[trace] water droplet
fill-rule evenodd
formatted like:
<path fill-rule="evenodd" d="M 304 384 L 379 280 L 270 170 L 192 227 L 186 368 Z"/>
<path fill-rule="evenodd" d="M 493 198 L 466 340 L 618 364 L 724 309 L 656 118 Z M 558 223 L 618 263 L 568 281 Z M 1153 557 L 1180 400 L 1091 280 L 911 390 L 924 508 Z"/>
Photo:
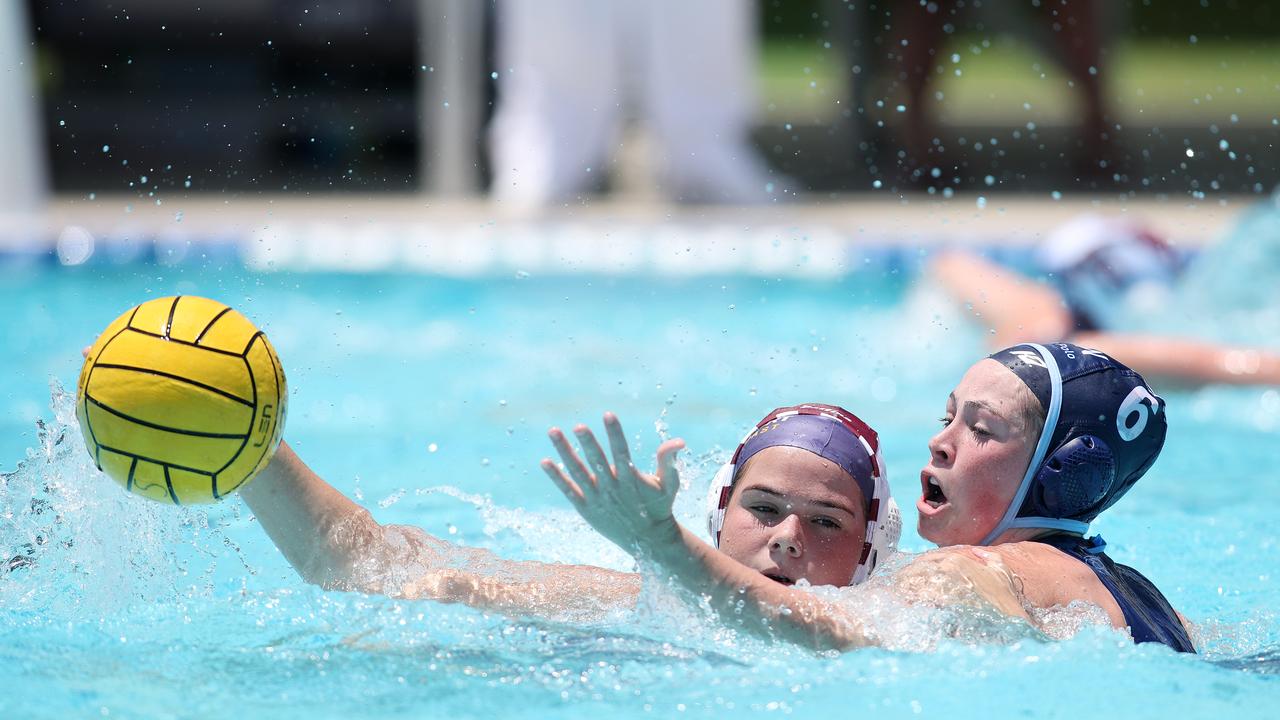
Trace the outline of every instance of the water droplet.
<path fill-rule="evenodd" d="M 491 462 L 489 458 L 482 458 L 480 462 L 481 466 L 484 467 L 490 466 Z"/>
<path fill-rule="evenodd" d="M 979 196 L 977 199 L 976 204 L 979 209 L 982 209 L 986 207 L 987 201 L 985 197 Z"/>
<path fill-rule="evenodd" d="M 110 146 L 105 144 L 102 147 L 102 152 L 106 153 L 110 151 Z"/>
<path fill-rule="evenodd" d="M 988 175 L 984 177 L 984 181 L 985 185 L 989 186 L 993 186 L 995 183 L 995 179 L 992 175 Z"/>
<path fill-rule="evenodd" d="M 873 181 L 872 186 L 875 189 L 880 189 L 882 186 L 882 181 L 877 179 L 877 180 Z"/>
<path fill-rule="evenodd" d="M 491 71 L 490 78 L 494 80 L 498 79 L 499 75 L 500 74 L 496 71 L 492 72 Z"/>
<path fill-rule="evenodd" d="M 1195 154 L 1194 150 L 1191 148 L 1187 148 L 1185 152 L 1187 158 L 1194 158 Z"/>
<path fill-rule="evenodd" d="M 65 127 L 66 123 L 65 120 L 60 120 L 59 122 L 59 126 L 61 127 Z"/>
<path fill-rule="evenodd" d="M 435 453 L 438 449 L 438 445 L 433 442 L 427 445 L 427 449 L 429 453 Z"/>
<path fill-rule="evenodd" d="M 526 279 L 531 276 L 527 271 L 517 270 L 515 274 L 515 279 L 520 280 Z"/>

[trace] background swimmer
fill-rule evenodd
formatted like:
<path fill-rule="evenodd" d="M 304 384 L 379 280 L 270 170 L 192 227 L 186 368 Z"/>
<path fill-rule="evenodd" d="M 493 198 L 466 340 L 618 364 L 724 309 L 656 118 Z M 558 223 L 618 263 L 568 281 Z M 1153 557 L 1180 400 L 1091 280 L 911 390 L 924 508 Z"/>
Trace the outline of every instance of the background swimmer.
<path fill-rule="evenodd" d="M 949 397 L 943 429 L 930 442 L 930 460 L 921 474 L 919 534 L 944 548 L 914 558 L 895 578 L 919 603 L 984 603 L 1010 616 L 1036 622 L 1029 610 L 1043 610 L 1083 600 L 1102 608 L 1115 628 L 1129 628 L 1135 642 L 1161 642 L 1181 651 L 1194 652 L 1182 620 L 1144 576 L 1107 558 L 1101 537 L 1083 538 L 1091 520 L 1125 494 L 1153 463 L 1166 437 L 1163 403 L 1133 371 L 1099 352 L 1060 342 L 1048 348 L 1035 345 L 1013 346 L 973 365 Z M 821 647 L 850 648 L 883 643 L 850 605 L 833 603 L 768 581 L 741 560 L 716 551 L 677 523 L 670 510 L 679 484 L 673 460 L 680 441 L 669 441 L 658 450 L 658 476 L 636 473 L 616 417 L 605 416 L 616 471 L 611 471 L 602 451 L 585 426 L 576 430 L 588 462 L 584 463 L 555 431 L 551 435 L 569 473 L 544 460 L 543 467 L 592 527 L 637 557 L 654 560 L 683 586 L 749 628 Z"/>
<path fill-rule="evenodd" d="M 968 251 L 953 250 L 940 254 L 931 263 L 927 277 L 957 301 L 979 313 L 993 331 L 989 338 L 993 349 L 1021 341 L 1050 342 L 1064 339 L 1106 352 L 1148 376 L 1193 383 L 1280 384 L 1280 354 L 1261 348 L 1229 346 L 1199 339 L 1120 331 L 1115 326 L 1115 317 L 1126 309 L 1148 317 L 1164 310 L 1172 286 L 1184 268 L 1178 255 L 1153 233 L 1129 219 L 1084 214 L 1050 233 L 1037 252 L 1038 263 L 1055 281 L 1041 282 Z"/>

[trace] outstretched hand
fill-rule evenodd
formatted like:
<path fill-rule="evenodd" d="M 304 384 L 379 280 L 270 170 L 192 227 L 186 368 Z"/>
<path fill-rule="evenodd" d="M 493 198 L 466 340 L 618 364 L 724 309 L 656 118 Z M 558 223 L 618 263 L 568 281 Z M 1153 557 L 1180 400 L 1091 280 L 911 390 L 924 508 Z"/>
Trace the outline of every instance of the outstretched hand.
<path fill-rule="evenodd" d="M 667 440 L 657 449 L 657 475 L 642 473 L 633 465 L 625 436 L 618 419 L 613 413 L 605 413 L 604 421 L 612 455 L 612 465 L 590 430 L 581 424 L 573 428 L 586 461 L 581 460 L 560 428 L 552 428 L 548 433 L 565 466 L 563 470 L 550 459 L 544 459 L 541 464 L 544 471 L 569 499 L 579 513 L 597 532 L 632 554 L 663 539 L 663 535 L 674 537 L 678 527 L 672 512 L 673 501 L 679 488 L 679 477 L 675 464 L 677 452 L 685 447 L 682 439 Z"/>

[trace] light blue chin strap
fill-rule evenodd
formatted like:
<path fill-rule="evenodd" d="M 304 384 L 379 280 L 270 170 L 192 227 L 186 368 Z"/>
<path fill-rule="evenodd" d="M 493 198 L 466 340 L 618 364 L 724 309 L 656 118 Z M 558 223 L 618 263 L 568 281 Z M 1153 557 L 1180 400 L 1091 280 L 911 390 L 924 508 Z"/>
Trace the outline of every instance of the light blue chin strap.
<path fill-rule="evenodd" d="M 1046 454 L 1060 415 L 1062 392 L 1061 372 L 1055 359 L 1048 349 L 1038 344 L 1025 342 L 1024 346 L 1032 348 L 1040 355 L 1049 374 L 1051 385 L 1049 406 L 1046 410 L 1046 418 L 1035 451 L 1014 497 L 1000 521 L 978 545 L 990 545 L 1007 530 L 1018 528 L 1031 528 L 1060 530 L 1083 536 L 1089 530 L 1089 524 L 1081 521 L 1041 517 L 1016 517 Z"/>

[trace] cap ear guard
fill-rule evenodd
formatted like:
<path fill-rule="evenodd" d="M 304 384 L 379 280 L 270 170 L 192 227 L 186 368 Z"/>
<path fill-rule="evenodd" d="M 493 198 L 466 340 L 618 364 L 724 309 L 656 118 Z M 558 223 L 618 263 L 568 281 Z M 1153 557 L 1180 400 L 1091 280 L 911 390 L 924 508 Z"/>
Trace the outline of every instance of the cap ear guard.
<path fill-rule="evenodd" d="M 736 467 L 734 463 L 726 463 L 718 469 L 711 483 L 706 500 L 707 520 L 708 533 L 713 546 L 718 548 L 728 499 L 726 495 L 730 492 Z"/>
<path fill-rule="evenodd" d="M 1036 505 L 1035 514 L 1054 518 L 1072 518 L 1085 512 L 1101 501 L 1114 483 L 1116 471 L 1116 460 L 1110 448 L 1102 439 L 1092 435 L 1083 435 L 1071 439 L 1059 447 L 1042 465 L 1033 484 L 1034 491 L 1031 500 Z"/>

